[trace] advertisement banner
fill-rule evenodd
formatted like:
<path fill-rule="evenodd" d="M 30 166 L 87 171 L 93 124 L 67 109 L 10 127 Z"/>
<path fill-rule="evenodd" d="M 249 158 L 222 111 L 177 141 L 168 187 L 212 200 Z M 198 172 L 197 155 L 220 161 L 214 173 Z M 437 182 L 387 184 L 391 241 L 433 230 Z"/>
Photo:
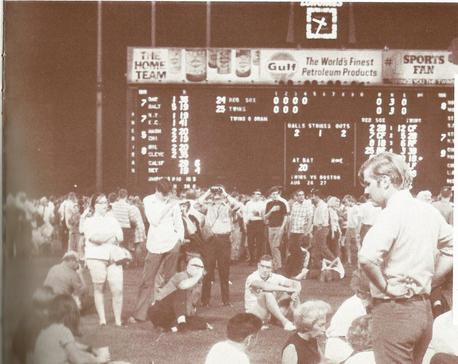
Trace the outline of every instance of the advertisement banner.
<path fill-rule="evenodd" d="M 327 50 L 309 49 L 305 50 L 277 49 L 261 49 L 261 58 L 260 83 L 274 83 L 290 81 L 296 84 L 300 84 L 306 81 L 316 81 L 319 83 L 325 83 L 329 81 L 339 81 L 344 84 L 353 82 L 374 83 L 382 83 L 382 52 L 379 50 Z"/>
<path fill-rule="evenodd" d="M 446 51 L 430 50 L 389 50 L 383 52 L 383 79 L 388 82 L 392 83 L 407 84 L 420 84 L 424 85 L 433 84 L 453 84 L 454 80 L 454 74 L 458 74 L 458 65 L 454 64 L 449 61 L 450 52 Z"/>
<path fill-rule="evenodd" d="M 259 74 L 260 54 L 259 50 L 253 49 L 209 48 L 133 48 L 128 48 L 127 77 L 128 83 L 224 83 L 245 84 L 259 81 Z"/>

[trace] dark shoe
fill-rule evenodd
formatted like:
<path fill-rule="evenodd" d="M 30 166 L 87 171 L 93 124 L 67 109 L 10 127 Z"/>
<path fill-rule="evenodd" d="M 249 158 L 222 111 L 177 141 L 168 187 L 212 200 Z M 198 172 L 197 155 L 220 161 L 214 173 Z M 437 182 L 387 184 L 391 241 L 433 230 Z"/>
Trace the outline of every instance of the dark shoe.
<path fill-rule="evenodd" d="M 227 307 L 233 307 L 233 305 L 229 302 L 224 302 L 223 301 L 222 306 Z"/>

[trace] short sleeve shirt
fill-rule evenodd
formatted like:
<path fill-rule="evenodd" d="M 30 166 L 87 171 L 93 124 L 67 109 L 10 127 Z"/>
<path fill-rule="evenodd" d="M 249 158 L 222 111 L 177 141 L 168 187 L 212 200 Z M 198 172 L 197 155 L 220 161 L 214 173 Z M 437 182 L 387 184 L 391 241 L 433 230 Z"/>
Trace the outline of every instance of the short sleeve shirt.
<path fill-rule="evenodd" d="M 82 229 L 86 240 L 85 245 L 85 255 L 87 259 L 91 259 L 110 260 L 111 243 L 108 243 L 97 245 L 88 240 L 95 234 L 98 233 L 113 232 L 120 236 L 122 241 L 123 232 L 120 225 L 116 218 L 108 214 L 104 216 L 92 216 L 85 219 Z"/>
<path fill-rule="evenodd" d="M 453 247 L 453 228 L 445 222 L 439 211 L 427 203 L 413 198 L 409 191 L 401 190 L 392 195 L 388 201 L 386 208 L 381 211 L 379 216 L 375 223 L 365 236 L 359 256 L 364 258 L 382 267 L 383 272 L 387 280 L 404 285 L 415 294 L 429 294 L 431 290 L 431 281 L 435 268 L 435 257 L 438 250 L 442 254 L 451 256 Z M 373 297 L 382 298 L 390 298 L 375 287 L 371 283 L 371 293 Z"/>
<path fill-rule="evenodd" d="M 245 308 L 246 312 L 250 312 L 255 305 L 257 304 L 257 300 L 261 290 L 253 287 L 252 288 L 252 284 L 257 281 L 263 281 L 263 280 L 260 276 L 258 271 L 255 271 L 247 277 L 245 285 L 245 293 L 244 297 L 245 303 Z M 288 283 L 288 279 L 278 274 L 272 273 L 268 279 L 264 281 L 276 285 L 285 285 Z"/>
<path fill-rule="evenodd" d="M 246 353 L 242 351 L 238 348 L 233 345 L 228 341 L 224 341 L 216 344 L 211 348 L 205 360 L 205 364 L 249 364 L 250 362 L 248 357 Z"/>
<path fill-rule="evenodd" d="M 69 344 L 75 342 L 73 334 L 67 327 L 62 324 L 52 324 L 41 331 L 36 341 L 34 353 L 34 364 L 66 364 L 71 362 L 67 359 L 66 346 Z"/>
<path fill-rule="evenodd" d="M 44 286 L 48 286 L 52 288 L 55 294 L 59 295 L 64 294 L 70 295 L 80 290 L 82 286 L 82 283 L 76 271 L 66 266 L 65 263 L 61 263 L 54 266 L 50 269 L 46 278 L 43 284 Z"/>
<path fill-rule="evenodd" d="M 266 214 L 270 211 L 272 207 L 276 206 L 280 206 L 280 210 L 271 213 L 268 218 L 268 226 L 271 227 L 279 227 L 282 225 L 284 218 L 288 211 L 285 203 L 279 200 L 272 200 L 268 202 L 267 201 L 265 212 Z"/>

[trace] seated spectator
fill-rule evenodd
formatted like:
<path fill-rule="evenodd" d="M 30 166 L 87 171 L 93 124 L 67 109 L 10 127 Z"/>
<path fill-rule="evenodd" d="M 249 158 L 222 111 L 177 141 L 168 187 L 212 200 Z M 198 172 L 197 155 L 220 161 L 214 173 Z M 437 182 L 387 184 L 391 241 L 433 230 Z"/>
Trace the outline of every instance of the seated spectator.
<path fill-rule="evenodd" d="M 78 255 L 75 251 L 67 251 L 62 258 L 62 262 L 51 267 L 47 275 L 43 285 L 51 287 L 56 295 L 60 295 L 64 294 L 73 296 L 79 309 L 81 309 L 81 304 L 80 297 L 86 289 L 83 276 L 79 266 Z"/>
<path fill-rule="evenodd" d="M 371 316 L 369 315 L 365 315 L 354 320 L 349 328 L 347 336 L 348 341 L 354 351 L 345 362 L 345 364 L 376 364 L 374 353 L 372 349 Z"/>
<path fill-rule="evenodd" d="M 354 295 L 343 302 L 337 310 L 332 318 L 326 333 L 327 339 L 325 350 L 325 357 L 330 360 L 337 363 L 343 362 L 354 351 L 346 339 L 348 331 L 353 321 L 357 318 L 367 314 L 367 308 L 370 302 L 370 297 L 369 282 L 365 274 L 357 270 L 353 274 L 350 285 Z"/>
<path fill-rule="evenodd" d="M 206 322 L 193 317 L 196 311 L 195 307 L 199 296 L 194 291 L 198 284 L 202 279 L 204 272 L 203 261 L 199 258 L 191 258 L 188 263 L 185 271 L 177 272 L 158 292 L 155 303 L 148 309 L 148 317 L 155 326 L 168 330 L 172 330 L 174 332 L 186 329 L 204 329 L 207 327 Z"/>
<path fill-rule="evenodd" d="M 262 325 L 262 321 L 254 315 L 249 313 L 239 313 L 234 316 L 228 321 L 227 328 L 227 340 L 215 344 L 209 352 L 206 358 L 205 364 L 250 364 L 249 358 L 246 352 L 253 346 L 254 346 L 257 340 L 257 335 Z"/>
<path fill-rule="evenodd" d="M 96 355 L 92 352 L 92 348 L 76 341 L 74 337 L 79 329 L 79 314 L 78 309 L 72 297 L 68 295 L 59 295 L 52 301 L 49 311 L 49 320 L 47 326 L 40 333 L 36 341 L 33 359 L 33 364 L 50 364 L 73 363 L 83 363 L 88 364 L 105 362 L 98 359 Z"/>
<path fill-rule="evenodd" d="M 40 287 L 34 293 L 32 299 L 32 307 L 26 311 L 25 315 L 21 319 L 13 335 L 12 344 L 12 350 L 14 355 L 21 364 L 30 363 L 36 340 L 40 332 L 45 326 L 48 321 L 49 309 L 51 303 L 56 297 L 51 287 Z"/>
<path fill-rule="evenodd" d="M 452 311 L 449 311 L 439 316 L 434 320 L 433 327 L 432 338 L 423 360 L 423 364 L 441 364 L 458 363 L 458 326 L 453 324 L 453 316 Z"/>
<path fill-rule="evenodd" d="M 290 331 L 295 329 L 294 325 L 287 318 L 288 311 L 296 305 L 301 288 L 300 282 L 292 280 L 278 274 L 272 273 L 273 267 L 272 256 L 264 255 L 258 264 L 258 270 L 249 275 L 246 281 L 245 288 L 245 308 L 246 312 L 253 313 L 265 323 L 269 321 L 272 316 L 280 322 L 285 330 Z"/>
<path fill-rule="evenodd" d="M 282 364 L 317 364 L 322 363 L 322 356 L 319 348 L 317 339 L 325 334 L 326 322 L 326 316 L 331 308 L 329 304 L 320 300 L 311 300 L 303 303 L 294 311 L 294 323 L 297 328 L 297 332 L 290 336 L 282 351 Z"/>

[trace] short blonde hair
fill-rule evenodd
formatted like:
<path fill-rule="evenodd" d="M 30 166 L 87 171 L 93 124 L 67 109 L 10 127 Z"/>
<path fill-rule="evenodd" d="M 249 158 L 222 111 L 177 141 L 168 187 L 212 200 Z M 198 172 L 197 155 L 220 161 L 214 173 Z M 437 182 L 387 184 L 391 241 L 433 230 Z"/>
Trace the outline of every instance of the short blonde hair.
<path fill-rule="evenodd" d="M 299 332 L 306 332 L 311 330 L 316 321 L 324 317 L 328 314 L 332 307 L 326 302 L 321 300 L 310 300 L 305 302 L 298 306 L 294 312 L 294 323 Z"/>
<path fill-rule="evenodd" d="M 364 184 L 364 173 L 367 169 L 370 177 L 376 180 L 380 180 L 384 176 L 388 176 L 392 184 L 396 187 L 401 190 L 410 188 L 413 180 L 413 175 L 412 170 L 401 155 L 389 152 L 384 152 L 373 156 L 364 162 L 358 173 L 361 183 Z"/>

